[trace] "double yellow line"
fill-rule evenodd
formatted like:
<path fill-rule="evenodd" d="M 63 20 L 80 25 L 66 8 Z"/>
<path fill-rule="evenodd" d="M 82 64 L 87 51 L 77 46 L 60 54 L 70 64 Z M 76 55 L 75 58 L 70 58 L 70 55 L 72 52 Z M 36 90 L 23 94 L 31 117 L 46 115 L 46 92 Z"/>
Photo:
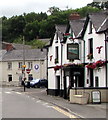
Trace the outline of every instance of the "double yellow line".
<path fill-rule="evenodd" d="M 63 114 L 69 117 L 70 118 L 78 118 L 76 116 L 71 114 L 68 112 L 67 112 L 56 106 L 53 106 L 53 110 L 54 109 Z"/>

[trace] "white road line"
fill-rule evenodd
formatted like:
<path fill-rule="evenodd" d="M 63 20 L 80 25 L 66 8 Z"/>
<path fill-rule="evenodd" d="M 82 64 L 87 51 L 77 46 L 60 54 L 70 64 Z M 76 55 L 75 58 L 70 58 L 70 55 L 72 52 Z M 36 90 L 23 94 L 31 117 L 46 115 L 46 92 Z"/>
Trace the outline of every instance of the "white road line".
<path fill-rule="evenodd" d="M 21 94 L 23 93 L 17 92 L 14 93 Z"/>
<path fill-rule="evenodd" d="M 7 94 L 11 94 L 11 92 L 4 92 Z"/>
<path fill-rule="evenodd" d="M 39 100 L 35 102 L 39 103 L 42 102 L 40 101 L 42 100 Z"/>

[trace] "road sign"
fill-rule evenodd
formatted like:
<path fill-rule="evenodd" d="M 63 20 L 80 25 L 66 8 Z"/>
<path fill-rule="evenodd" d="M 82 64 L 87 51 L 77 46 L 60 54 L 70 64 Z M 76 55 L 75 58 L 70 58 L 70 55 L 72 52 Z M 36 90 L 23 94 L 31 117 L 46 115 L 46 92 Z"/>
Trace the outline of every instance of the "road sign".
<path fill-rule="evenodd" d="M 97 104 L 101 103 L 101 95 L 100 91 L 92 91 L 92 102 L 95 103 L 99 103 Z"/>
<path fill-rule="evenodd" d="M 26 69 L 26 72 L 29 74 L 31 70 L 32 69 Z"/>

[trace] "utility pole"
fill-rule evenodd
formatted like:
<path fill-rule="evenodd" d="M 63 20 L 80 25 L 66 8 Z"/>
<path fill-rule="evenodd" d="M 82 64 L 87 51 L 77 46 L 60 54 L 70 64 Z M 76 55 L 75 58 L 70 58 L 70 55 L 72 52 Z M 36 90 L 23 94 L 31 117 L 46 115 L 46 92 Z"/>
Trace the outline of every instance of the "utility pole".
<path fill-rule="evenodd" d="M 25 39 L 23 35 L 23 63 L 22 68 L 23 80 L 24 91 L 25 93 L 25 79 L 26 81 L 25 74 L 25 67 L 26 69 L 25 60 Z"/>

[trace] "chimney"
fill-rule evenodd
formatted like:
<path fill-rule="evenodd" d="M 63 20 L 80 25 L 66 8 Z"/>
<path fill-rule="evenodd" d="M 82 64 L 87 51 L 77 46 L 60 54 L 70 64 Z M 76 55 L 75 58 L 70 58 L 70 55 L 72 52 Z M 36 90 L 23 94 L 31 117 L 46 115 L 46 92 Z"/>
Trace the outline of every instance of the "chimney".
<path fill-rule="evenodd" d="M 6 48 L 5 48 L 7 52 L 13 50 L 13 48 L 12 44 L 6 44 Z"/>
<path fill-rule="evenodd" d="M 73 13 L 69 16 L 69 20 L 76 20 L 81 18 L 79 14 L 77 13 Z"/>

